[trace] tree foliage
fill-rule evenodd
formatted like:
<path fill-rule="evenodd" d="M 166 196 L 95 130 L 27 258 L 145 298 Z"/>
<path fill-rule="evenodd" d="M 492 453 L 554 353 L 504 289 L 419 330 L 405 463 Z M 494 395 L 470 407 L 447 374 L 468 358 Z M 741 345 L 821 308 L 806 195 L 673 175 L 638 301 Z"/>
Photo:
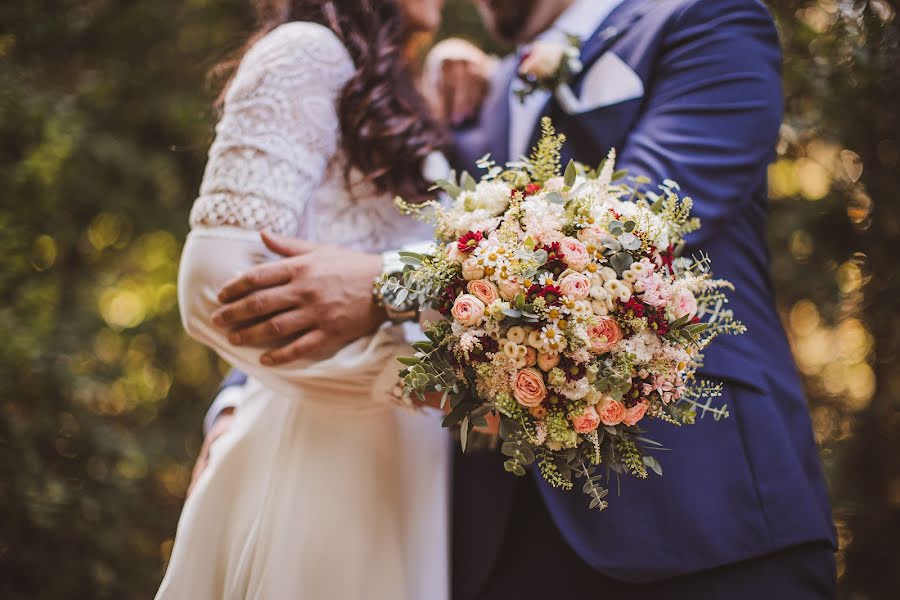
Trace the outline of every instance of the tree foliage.
<path fill-rule="evenodd" d="M 236 0 L 133 0 L 129 2 L 20 0 L 0 4 L 0 295 L 0 598 L 151 598 L 163 572 L 193 460 L 201 443 L 200 421 L 223 370 L 213 355 L 183 336 L 175 304 L 175 276 L 189 208 L 198 186 L 214 120 L 206 74 L 210 66 L 238 44 L 250 25 L 247 3 Z M 777 295 L 809 392 L 813 417 L 832 488 L 842 543 L 841 586 L 847 596 L 878 599 L 895 595 L 900 586 L 897 554 L 888 543 L 900 532 L 898 406 L 900 370 L 896 369 L 900 324 L 896 259 L 900 229 L 900 204 L 896 200 L 900 140 L 897 111 L 900 70 L 896 7 L 886 0 L 784 0 L 771 3 L 779 19 L 785 50 L 786 124 L 772 176 L 771 246 Z M 449 0 L 445 32 L 484 40 L 476 15 L 466 0 Z"/>

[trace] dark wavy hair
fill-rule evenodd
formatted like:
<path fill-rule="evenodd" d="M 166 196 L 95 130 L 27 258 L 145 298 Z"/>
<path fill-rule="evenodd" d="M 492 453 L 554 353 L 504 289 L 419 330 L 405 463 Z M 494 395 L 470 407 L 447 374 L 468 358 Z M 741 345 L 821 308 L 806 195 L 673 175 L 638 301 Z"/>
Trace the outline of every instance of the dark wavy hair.
<path fill-rule="evenodd" d="M 233 74 L 243 55 L 254 43 L 281 24 L 294 21 L 314 22 L 330 28 L 346 47 L 357 69 L 343 88 L 338 107 L 343 149 L 351 167 L 356 167 L 382 193 L 400 194 L 411 200 L 422 198 L 430 184 L 422 175 L 423 160 L 431 151 L 440 150 L 448 143 L 445 129 L 430 113 L 424 99 L 416 89 L 412 68 L 407 59 L 407 48 L 413 33 L 397 0 L 253 0 L 258 26 L 237 54 L 214 68 L 214 75 Z M 221 107 L 228 83 L 217 100 L 217 106 Z"/>

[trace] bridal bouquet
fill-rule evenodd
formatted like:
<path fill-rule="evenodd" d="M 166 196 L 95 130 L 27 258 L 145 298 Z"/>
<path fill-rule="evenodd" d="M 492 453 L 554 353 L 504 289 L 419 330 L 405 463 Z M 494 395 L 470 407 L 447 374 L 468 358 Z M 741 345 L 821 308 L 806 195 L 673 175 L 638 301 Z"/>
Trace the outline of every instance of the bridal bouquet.
<path fill-rule="evenodd" d="M 580 477 L 592 508 L 606 508 L 604 481 L 612 473 L 646 478 L 649 470 L 661 475 L 661 465 L 650 452 L 658 444 L 642 435 L 641 423 L 655 418 L 677 426 L 693 423 L 698 413 L 727 417 L 727 407 L 711 407 L 710 399 L 720 395 L 720 387 L 695 376 L 704 348 L 720 333 L 741 333 L 745 328 L 724 308 L 729 282 L 710 277 L 707 257 L 679 258 L 684 235 L 700 227 L 698 220 L 690 217 L 691 199 L 679 197 L 677 183 L 668 180 L 653 191 L 641 191 L 649 180 L 614 171 L 614 152 L 595 170 L 571 161 L 562 175 L 559 156 L 564 141 L 546 118 L 542 123 L 543 137 L 528 160 L 501 168 L 485 157 L 478 165 L 487 172 L 478 183 L 467 172 L 437 183 L 453 200 L 446 208 L 436 201 L 416 206 L 397 199 L 400 209 L 431 221 L 436 226 L 436 243 L 431 254 L 403 253 L 404 273 L 383 282 L 384 290 L 440 311 L 445 319 L 425 324 L 426 340 L 415 345 L 415 356 L 401 358 L 404 389 L 409 395 L 440 394 L 442 407 L 450 403 L 445 426 L 459 425 L 463 451 L 473 428 L 485 425 L 488 412 L 498 414 L 506 470 L 521 476 L 533 462 L 550 484 L 570 490 Z"/>

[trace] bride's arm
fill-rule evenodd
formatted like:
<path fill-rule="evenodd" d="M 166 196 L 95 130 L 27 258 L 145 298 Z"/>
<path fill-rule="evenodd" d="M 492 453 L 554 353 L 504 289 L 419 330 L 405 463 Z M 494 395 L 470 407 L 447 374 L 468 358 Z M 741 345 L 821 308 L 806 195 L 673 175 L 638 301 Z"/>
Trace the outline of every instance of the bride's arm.
<path fill-rule="evenodd" d="M 179 303 L 186 332 L 215 350 L 229 362 L 270 387 L 289 394 L 301 383 L 310 384 L 309 362 L 267 368 L 259 363 L 262 350 L 231 345 L 226 332 L 213 324 L 211 315 L 220 305 L 216 295 L 224 282 L 273 257 L 260 240 L 258 231 L 264 229 L 287 235 L 296 233 L 305 202 L 320 183 L 335 152 L 339 136 L 337 97 L 354 68 L 344 47 L 329 29 L 309 23 L 293 23 L 279 27 L 261 40 L 247 53 L 226 96 L 223 116 L 216 131 L 200 193 L 191 213 L 192 231 L 184 247 L 179 275 Z M 369 345 L 360 349 L 361 360 L 352 366 L 357 380 L 379 380 L 381 371 L 390 360 L 387 347 Z"/>

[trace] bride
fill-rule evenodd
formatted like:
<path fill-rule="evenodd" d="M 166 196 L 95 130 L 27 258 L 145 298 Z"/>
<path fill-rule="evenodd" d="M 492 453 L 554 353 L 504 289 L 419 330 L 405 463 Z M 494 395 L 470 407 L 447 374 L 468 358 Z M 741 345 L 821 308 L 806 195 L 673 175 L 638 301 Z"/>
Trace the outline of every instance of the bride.
<path fill-rule="evenodd" d="M 437 26 L 442 0 L 257 0 L 262 27 L 251 39 L 223 96 L 222 113 L 191 222 L 179 275 L 179 302 L 187 332 L 254 378 L 229 432 L 218 441 L 207 468 L 184 505 L 169 566 L 156 598 L 166 599 L 254 598 L 444 600 L 448 595 L 448 443 L 436 434 L 438 416 L 405 410 L 395 390 L 398 367 L 395 357 L 410 352 L 399 327 L 386 327 L 326 357 L 279 366 L 262 366 L 263 350 L 233 345 L 211 319 L 221 284 L 271 256 L 259 238 L 262 230 L 373 252 L 383 251 L 431 235 L 393 209 L 391 196 L 422 197 L 428 186 L 424 170 L 443 167 L 436 153 L 444 136 L 414 87 L 412 74 L 403 57 L 412 32 Z"/>

